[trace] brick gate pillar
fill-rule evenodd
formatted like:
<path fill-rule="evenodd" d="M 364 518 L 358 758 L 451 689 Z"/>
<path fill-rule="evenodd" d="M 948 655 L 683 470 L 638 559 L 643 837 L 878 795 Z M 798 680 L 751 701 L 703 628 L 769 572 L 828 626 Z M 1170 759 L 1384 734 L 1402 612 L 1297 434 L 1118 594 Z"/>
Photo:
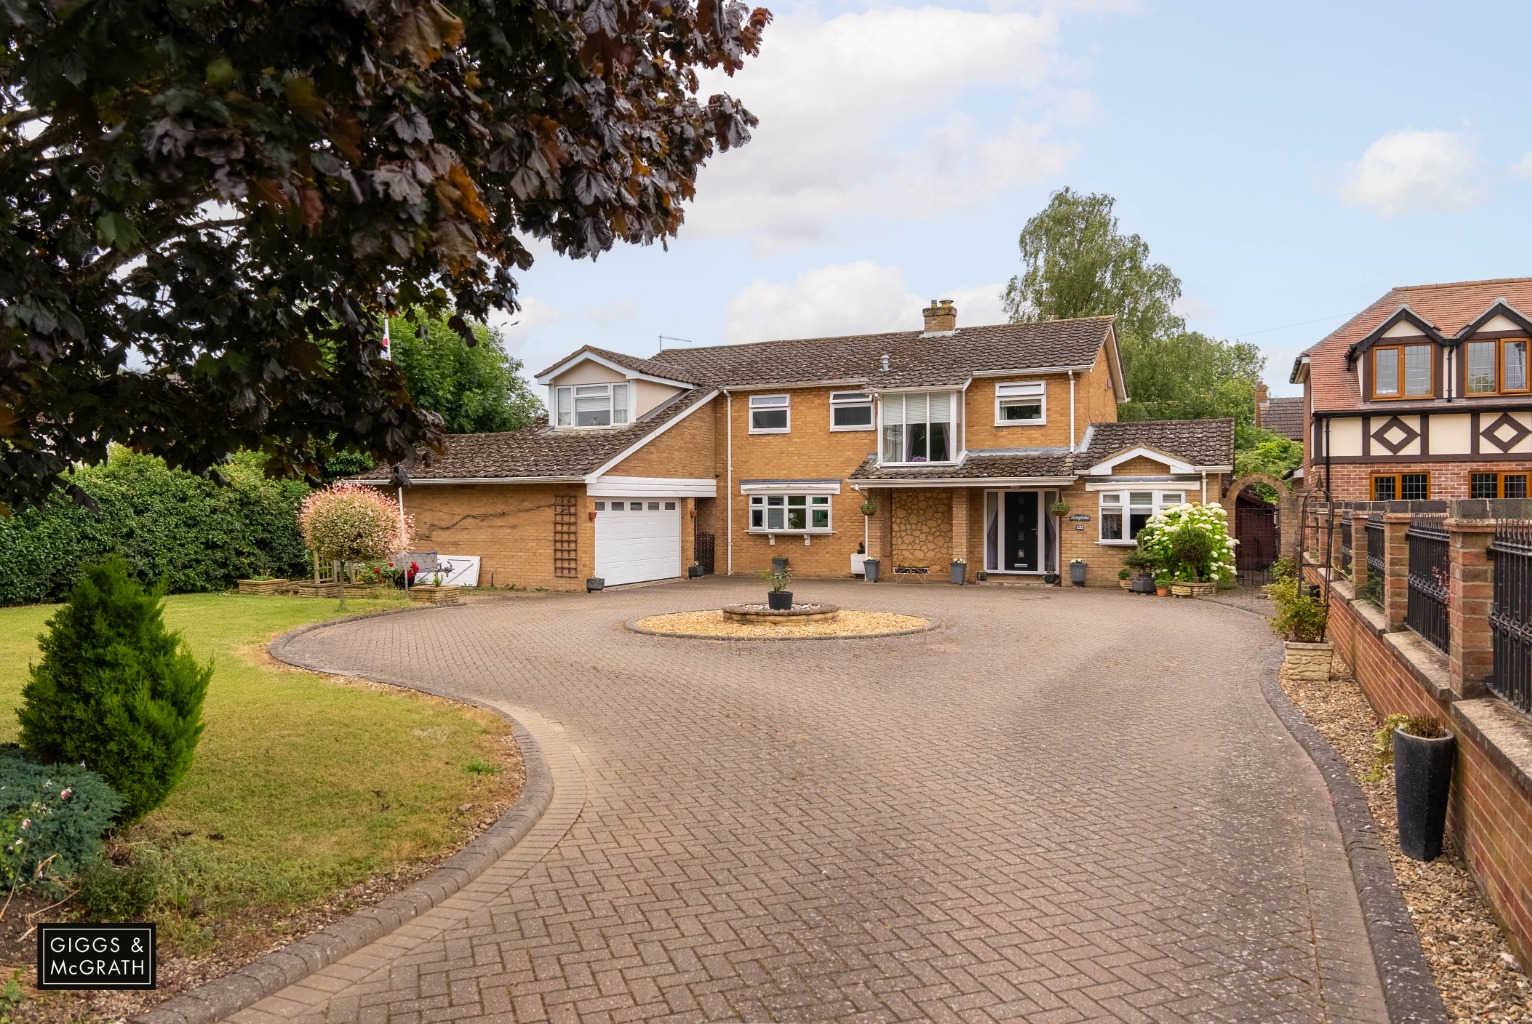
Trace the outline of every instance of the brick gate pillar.
<path fill-rule="evenodd" d="M 1352 581 L 1359 596 L 1368 582 L 1368 534 L 1367 527 L 1370 521 L 1367 513 L 1352 515 Z"/>
<path fill-rule="evenodd" d="M 1408 546 L 1406 534 L 1412 518 L 1409 512 L 1388 512 L 1383 515 L 1384 531 L 1384 577 L 1382 595 L 1384 613 L 1390 630 L 1404 629 L 1408 597 Z"/>
<path fill-rule="evenodd" d="M 1493 670 L 1493 636 L 1489 622 L 1493 596 L 1493 566 L 1488 549 L 1495 536 L 1495 522 L 1484 518 L 1462 518 L 1459 509 L 1455 508 L 1445 524 L 1449 536 L 1450 578 L 1449 584 L 1448 633 L 1449 684 L 1455 693 L 1464 698 L 1484 696 L 1487 679 Z"/>
<path fill-rule="evenodd" d="M 963 488 L 954 488 L 951 493 L 951 559 L 969 561 L 968 547 L 970 504 L 970 492 Z"/>

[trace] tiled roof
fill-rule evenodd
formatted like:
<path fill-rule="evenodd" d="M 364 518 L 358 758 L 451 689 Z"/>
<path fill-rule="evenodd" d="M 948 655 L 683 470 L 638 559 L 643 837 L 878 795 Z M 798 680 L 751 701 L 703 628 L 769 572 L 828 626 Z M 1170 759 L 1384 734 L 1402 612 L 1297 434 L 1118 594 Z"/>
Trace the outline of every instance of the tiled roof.
<path fill-rule="evenodd" d="M 1148 447 L 1179 458 L 1194 466 L 1232 466 L 1234 459 L 1234 421 L 1230 419 L 1208 419 L 1204 420 L 1165 420 L 1135 421 L 1091 424 L 1086 437 L 1087 446 L 1081 452 L 1080 469 L 1123 451 L 1137 447 Z"/>
<path fill-rule="evenodd" d="M 705 386 L 742 387 L 822 381 L 854 381 L 878 388 L 960 385 L 976 373 L 1093 365 L 1113 320 L 1108 316 L 1075 319 L 959 328 L 954 334 L 925 337 L 916 331 L 824 338 L 787 340 L 725 346 L 665 349 L 644 363 L 661 369 L 644 370 Z M 881 371 L 882 356 L 889 356 L 890 371 Z"/>
<path fill-rule="evenodd" d="M 1303 441 L 1304 401 L 1301 396 L 1271 397 L 1261 408 L 1261 424 L 1263 428 L 1296 441 Z"/>
<path fill-rule="evenodd" d="M 577 478 L 590 473 L 667 422 L 687 411 L 712 392 L 708 389 L 695 389 L 682 393 L 627 426 L 613 429 L 553 430 L 545 422 L 513 432 L 448 435 L 446 455 L 436 457 L 432 465 L 414 464 L 406 467 L 412 481 L 468 479 Z M 387 469 L 376 467 L 356 479 L 374 480 L 387 477 Z"/>
<path fill-rule="evenodd" d="M 561 358 L 555 364 L 533 376 L 538 377 L 586 352 L 598 356 L 625 368 L 648 375 L 675 379 L 675 373 L 673 368 L 654 361 L 589 345 L 585 345 L 574 352 Z"/>
<path fill-rule="evenodd" d="M 875 455 L 871 455 L 851 474 L 850 479 L 872 481 L 884 480 L 1013 479 L 1035 477 L 1066 477 L 1072 475 L 1072 454 L 1065 448 L 1040 448 L 1031 450 L 971 451 L 963 462 L 955 466 L 918 466 L 878 467 Z"/>
<path fill-rule="evenodd" d="M 1363 408 L 1357 366 L 1347 367 L 1345 356 L 1351 346 L 1368 335 L 1404 304 L 1446 337 L 1455 335 L 1501 298 L 1524 312 L 1532 311 L 1532 278 L 1504 279 L 1415 286 L 1396 287 L 1304 352 L 1310 359 L 1309 373 L 1316 411 L 1327 411 Z"/>

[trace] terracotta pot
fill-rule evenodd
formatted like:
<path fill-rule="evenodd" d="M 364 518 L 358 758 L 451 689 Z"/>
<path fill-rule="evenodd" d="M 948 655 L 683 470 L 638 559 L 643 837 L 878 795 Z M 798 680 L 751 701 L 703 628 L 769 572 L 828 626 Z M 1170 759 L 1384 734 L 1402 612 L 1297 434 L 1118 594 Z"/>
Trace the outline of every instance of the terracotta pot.
<path fill-rule="evenodd" d="M 1169 596 L 1169 588 L 1166 586 L 1156 586 L 1156 595 L 1160 597 L 1165 597 Z"/>

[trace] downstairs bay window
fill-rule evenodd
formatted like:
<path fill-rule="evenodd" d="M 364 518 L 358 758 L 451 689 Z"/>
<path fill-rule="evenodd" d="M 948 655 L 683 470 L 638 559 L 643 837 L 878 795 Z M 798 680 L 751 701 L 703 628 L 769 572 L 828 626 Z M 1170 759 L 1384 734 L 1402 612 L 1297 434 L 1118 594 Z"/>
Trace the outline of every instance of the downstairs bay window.
<path fill-rule="evenodd" d="M 752 532 L 826 533 L 831 531 L 831 500 L 829 495 L 811 494 L 758 494 L 750 496 L 750 528 Z"/>
<path fill-rule="evenodd" d="M 1100 542 L 1110 544 L 1133 544 L 1139 532 L 1155 513 L 1185 502 L 1185 491 L 1113 491 L 1101 493 L 1099 500 Z"/>
<path fill-rule="evenodd" d="M 881 400 L 881 462 L 886 463 L 942 463 L 954 461 L 956 453 L 955 420 L 955 393 L 942 391 L 895 394 L 885 394 Z"/>

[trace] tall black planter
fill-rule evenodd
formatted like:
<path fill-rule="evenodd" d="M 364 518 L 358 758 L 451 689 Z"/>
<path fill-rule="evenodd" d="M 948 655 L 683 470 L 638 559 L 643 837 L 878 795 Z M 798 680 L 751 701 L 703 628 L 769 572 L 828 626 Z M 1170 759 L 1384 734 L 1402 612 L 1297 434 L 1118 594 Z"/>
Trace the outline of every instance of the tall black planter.
<path fill-rule="evenodd" d="M 866 582 L 871 583 L 875 583 L 878 581 L 880 572 L 880 559 L 869 558 L 864 561 L 864 577 Z"/>
<path fill-rule="evenodd" d="M 791 591 L 770 591 L 767 595 L 769 610 L 791 610 L 793 595 Z"/>
<path fill-rule="evenodd" d="M 1438 738 L 1427 738 L 1411 735 L 1396 729 L 1393 734 L 1397 812 L 1401 852 L 1416 860 L 1429 861 L 1441 854 L 1446 811 L 1455 751 L 1455 739 L 1451 734 Z"/>
<path fill-rule="evenodd" d="M 788 557 L 773 557 L 772 562 L 772 572 L 779 573 L 786 571 L 788 567 L 789 561 Z"/>

